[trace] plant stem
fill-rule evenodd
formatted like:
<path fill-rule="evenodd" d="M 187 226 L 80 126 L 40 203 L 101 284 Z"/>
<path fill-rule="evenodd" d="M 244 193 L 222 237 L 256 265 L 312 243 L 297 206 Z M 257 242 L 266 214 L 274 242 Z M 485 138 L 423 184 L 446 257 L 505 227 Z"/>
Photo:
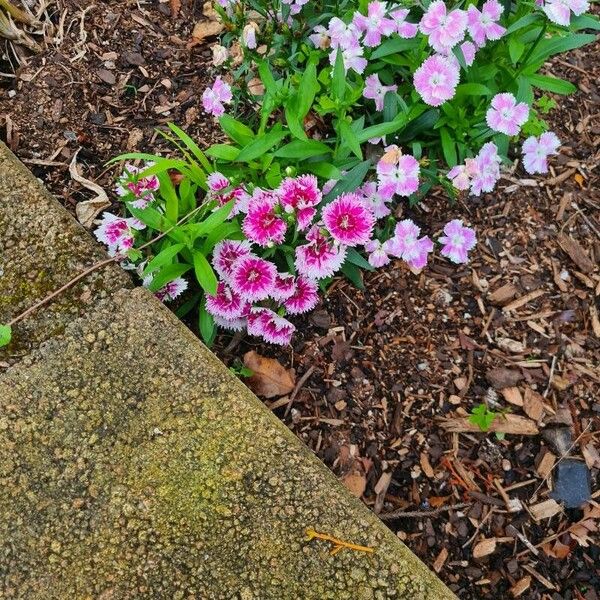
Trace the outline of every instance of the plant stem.
<path fill-rule="evenodd" d="M 528 60 L 531 56 L 538 45 L 543 38 L 546 32 L 547 28 L 547 23 L 545 20 L 537 37 L 532 45 L 529 49 L 522 61 L 522 64 L 513 77 L 511 82 L 514 82 L 516 79 L 528 65 Z"/>

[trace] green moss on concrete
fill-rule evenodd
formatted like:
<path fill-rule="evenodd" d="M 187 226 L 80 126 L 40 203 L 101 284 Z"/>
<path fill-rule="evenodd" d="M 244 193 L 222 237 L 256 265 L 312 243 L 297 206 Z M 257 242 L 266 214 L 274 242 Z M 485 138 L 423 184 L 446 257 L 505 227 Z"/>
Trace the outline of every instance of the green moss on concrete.
<path fill-rule="evenodd" d="M 454 597 L 362 504 L 347 493 L 324 466 L 196 339 L 144 290 L 121 292 L 96 308 L 93 314 L 69 324 L 62 340 L 52 340 L 0 377 L 0 568 L 7 597 L 38 599 L 147 598 L 292 600 L 395 599 L 434 600 Z M 304 540 L 307 527 L 375 548 L 373 555 L 346 550 L 332 557 L 327 542 Z"/>
<path fill-rule="evenodd" d="M 91 239 L 89 235 L 50 195 L 33 176 L 0 141 L 0 323 L 6 322 L 63 285 L 74 276 L 92 264 L 106 257 L 102 249 Z M 44 309 L 16 327 L 11 345 L 0 350 L 0 362 L 17 358 L 25 354 L 43 341 L 61 333 L 68 322 L 90 309 L 95 301 L 106 297 L 117 290 L 130 285 L 128 276 L 115 265 L 88 277 Z"/>

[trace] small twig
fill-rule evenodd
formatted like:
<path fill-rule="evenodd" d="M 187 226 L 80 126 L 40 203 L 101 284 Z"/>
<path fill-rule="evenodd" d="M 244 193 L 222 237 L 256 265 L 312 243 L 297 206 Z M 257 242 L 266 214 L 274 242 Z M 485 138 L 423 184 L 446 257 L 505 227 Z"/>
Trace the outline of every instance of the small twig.
<path fill-rule="evenodd" d="M 547 386 L 545 390 L 542 394 L 544 398 L 547 398 L 547 396 L 550 390 L 557 360 L 557 358 L 556 354 L 554 354 L 552 360 Z"/>
<path fill-rule="evenodd" d="M 460 547 L 465 548 L 471 544 L 475 539 L 485 523 L 491 518 L 495 511 L 494 507 L 491 507 L 485 517 L 481 520 L 472 536 Z"/>
<path fill-rule="evenodd" d="M 380 519 L 385 520 L 400 518 L 429 517 L 438 515 L 445 512 L 471 507 L 473 503 L 459 503 L 452 505 L 439 507 L 435 509 L 418 511 L 406 511 L 402 509 L 378 515 Z"/>
<path fill-rule="evenodd" d="M 327 534 L 317 532 L 311 528 L 307 528 L 306 531 L 307 536 L 306 540 L 310 541 L 314 539 L 318 539 L 332 543 L 334 547 L 331 551 L 331 555 L 335 555 L 344 548 L 356 551 L 371 553 L 374 553 L 374 548 L 360 545 L 344 541 Z"/>
<path fill-rule="evenodd" d="M 303 375 L 297 383 L 293 391 L 292 392 L 284 413 L 284 416 L 287 416 L 298 393 L 303 386 L 310 377 L 315 370 L 316 366 L 311 366 Z"/>
<path fill-rule="evenodd" d="M 15 317 L 5 325 L 11 327 L 24 319 L 42 307 L 49 303 L 55 298 L 91 273 L 105 266 L 126 258 L 118 253 L 117 255 L 94 264 L 70 280 L 65 284 L 42 299 Z M 202 208 L 205 204 L 201 204 L 192 211 L 183 217 L 174 225 L 168 229 L 139 247 L 138 250 L 141 250 L 160 240 L 167 235 L 174 229 L 187 220 Z"/>

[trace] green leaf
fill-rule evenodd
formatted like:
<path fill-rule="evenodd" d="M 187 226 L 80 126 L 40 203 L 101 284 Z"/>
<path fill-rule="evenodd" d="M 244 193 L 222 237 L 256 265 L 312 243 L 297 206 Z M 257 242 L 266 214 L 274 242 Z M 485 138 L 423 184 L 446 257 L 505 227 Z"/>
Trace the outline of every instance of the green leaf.
<path fill-rule="evenodd" d="M 593 15 L 584 14 L 572 18 L 570 24 L 571 29 L 574 31 L 585 29 L 600 31 L 600 21 L 597 16 Z"/>
<path fill-rule="evenodd" d="M 457 86 L 456 91 L 456 95 L 477 96 L 484 96 L 491 95 L 492 91 L 485 85 L 477 83 L 465 83 Z"/>
<path fill-rule="evenodd" d="M 260 157 L 266 153 L 283 139 L 287 136 L 287 132 L 283 131 L 272 131 L 256 139 L 242 149 L 236 159 L 236 162 L 250 162 Z"/>
<path fill-rule="evenodd" d="M 533 91 L 532 87 L 527 77 L 520 75 L 517 80 L 518 84 L 518 88 L 516 98 L 520 102 L 524 102 L 531 106 L 534 98 Z"/>
<path fill-rule="evenodd" d="M 537 13 L 528 14 L 522 17 L 509 26 L 505 34 L 505 37 L 523 28 L 527 27 L 532 24 L 544 17 L 539 12 L 535 12 Z"/>
<path fill-rule="evenodd" d="M 301 123 L 297 110 L 298 98 L 298 94 L 295 93 L 289 97 L 285 105 L 284 110 L 287 124 L 292 135 L 300 140 L 306 140 L 307 136 Z"/>
<path fill-rule="evenodd" d="M 565 95 L 571 94 L 577 91 L 577 88 L 571 83 L 562 79 L 554 77 L 541 75 L 530 75 L 528 79 L 532 86 L 543 90 Z"/>
<path fill-rule="evenodd" d="M 10 342 L 12 338 L 12 330 L 11 326 L 7 325 L 0 325 L 0 347 L 7 346 Z"/>
<path fill-rule="evenodd" d="M 259 62 L 258 69 L 260 78 L 264 86 L 268 90 L 275 90 L 277 86 L 276 82 L 270 69 L 268 61 L 264 60 Z"/>
<path fill-rule="evenodd" d="M 533 65 L 544 62 L 548 58 L 553 55 L 575 49 L 591 43 L 595 41 L 597 36 L 593 34 L 576 34 L 568 35 L 564 37 L 547 39 L 540 42 L 537 47 L 528 60 L 528 64 Z"/>
<path fill-rule="evenodd" d="M 191 137 L 180 128 L 172 123 L 168 123 L 169 127 L 173 132 L 185 145 L 192 153 L 198 161 L 207 172 L 211 172 L 211 166 L 205 155 L 195 142 L 193 141 Z"/>
<path fill-rule="evenodd" d="M 142 272 L 142 277 L 170 263 L 175 256 L 184 248 L 184 244 L 175 244 L 165 248 L 160 252 L 149 262 Z"/>
<path fill-rule="evenodd" d="M 341 120 L 339 124 L 340 135 L 342 143 L 347 145 L 358 158 L 362 160 L 363 156 L 359 140 L 356 133 L 353 130 L 347 121 Z"/>
<path fill-rule="evenodd" d="M 145 225 L 154 230 L 164 232 L 175 224 L 170 222 L 167 218 L 152 207 L 148 207 L 143 209 L 135 208 L 128 204 L 127 208 L 130 213 L 145 224 Z"/>
<path fill-rule="evenodd" d="M 207 259 L 201 251 L 194 251 L 193 254 L 194 269 L 198 282 L 205 291 L 206 292 L 211 295 L 216 295 L 218 282 L 217 278 L 212 268 Z"/>
<path fill-rule="evenodd" d="M 297 116 L 301 122 L 309 112 L 312 106 L 317 93 L 321 89 L 317 79 L 317 71 L 315 62 L 313 60 L 309 60 L 300 82 L 297 109 Z M 316 60 L 318 60 L 318 55 L 316 55 Z"/>
<path fill-rule="evenodd" d="M 317 162 L 313 163 L 303 163 L 301 169 L 327 179 L 338 180 L 342 177 L 340 170 L 335 166 L 329 163 L 321 162 Z"/>
<path fill-rule="evenodd" d="M 384 97 L 384 104 L 383 117 L 385 122 L 393 122 L 398 114 L 398 96 L 396 92 L 388 91 Z"/>
<path fill-rule="evenodd" d="M 362 185 L 363 181 L 371 166 L 371 160 L 367 160 L 360 163 L 343 176 L 325 198 L 325 204 L 342 194 L 348 192 L 353 192 Z"/>
<path fill-rule="evenodd" d="M 525 45 L 516 37 L 510 37 L 508 45 L 508 49 L 510 58 L 513 65 L 516 65 L 523 54 L 525 49 Z"/>
<path fill-rule="evenodd" d="M 457 165 L 457 157 L 456 148 L 454 140 L 451 136 L 449 130 L 445 127 L 440 128 L 440 134 L 444 158 L 447 164 L 451 168 Z"/>
<path fill-rule="evenodd" d="M 283 158 L 305 159 L 310 157 L 317 156 L 324 154 L 331 153 L 332 149 L 323 143 L 316 140 L 295 140 L 278 149 L 273 156 Z"/>
<path fill-rule="evenodd" d="M 217 159 L 228 161 L 235 161 L 239 155 L 240 149 L 231 145 L 225 144 L 215 144 L 208 148 L 206 152 L 207 155 Z"/>
<path fill-rule="evenodd" d="M 194 240 L 211 232 L 215 228 L 225 222 L 229 216 L 233 208 L 234 200 L 231 200 L 213 212 L 205 219 L 201 222 L 188 225 L 185 229 L 190 232 Z"/>
<path fill-rule="evenodd" d="M 473 408 L 469 417 L 469 422 L 470 422 L 476 425 L 483 431 L 488 431 L 492 423 L 497 415 L 495 412 L 489 410 L 485 404 L 481 404 L 474 408 Z"/>
<path fill-rule="evenodd" d="M 341 269 L 344 274 L 358 289 L 364 289 L 364 285 L 361 271 L 357 266 L 346 260 Z"/>
<path fill-rule="evenodd" d="M 168 283 L 179 277 L 191 269 L 191 265 L 186 263 L 175 263 L 166 266 L 162 269 L 159 272 L 152 280 L 149 286 L 149 291 L 155 292 L 159 290 Z"/>
<path fill-rule="evenodd" d="M 340 101 L 344 98 L 346 86 L 346 74 L 344 66 L 343 55 L 341 50 L 338 47 L 331 85 L 331 89 L 333 98 Z"/>
<path fill-rule="evenodd" d="M 206 310 L 204 301 L 200 304 L 199 317 L 199 330 L 203 340 L 209 348 L 212 344 L 216 336 L 216 326 L 213 317 Z"/>
<path fill-rule="evenodd" d="M 160 184 L 160 194 L 165 201 L 165 215 L 168 220 L 174 223 L 178 221 L 179 213 L 179 199 L 171 179 L 168 173 L 160 173 L 158 177 Z"/>
<path fill-rule="evenodd" d="M 239 121 L 226 114 L 220 117 L 219 122 L 222 128 L 231 139 L 242 146 L 248 145 L 254 138 L 254 132 L 248 127 Z"/>
<path fill-rule="evenodd" d="M 371 60 L 375 60 L 387 56 L 415 48 L 419 45 L 419 41 L 417 38 L 407 39 L 403 39 L 396 35 L 395 35 L 382 43 L 371 55 Z"/>
<path fill-rule="evenodd" d="M 373 271 L 374 267 L 354 248 L 351 247 L 347 249 L 346 260 L 351 263 L 364 270 Z"/>
<path fill-rule="evenodd" d="M 229 222 L 227 223 L 223 223 L 212 229 L 212 230 L 206 238 L 202 246 L 202 252 L 206 255 L 210 254 L 217 243 L 225 239 L 241 239 L 240 227 L 237 222 Z"/>
<path fill-rule="evenodd" d="M 384 136 L 395 132 L 403 128 L 407 122 L 407 116 L 404 114 L 400 114 L 392 121 L 383 123 L 367 127 L 357 134 L 357 138 L 360 143 L 364 143 L 370 139 Z"/>
<path fill-rule="evenodd" d="M 440 116 L 440 111 L 437 109 L 430 109 L 425 112 L 408 124 L 397 137 L 397 143 L 404 143 L 410 141 L 420 134 L 421 132 L 432 131 Z"/>

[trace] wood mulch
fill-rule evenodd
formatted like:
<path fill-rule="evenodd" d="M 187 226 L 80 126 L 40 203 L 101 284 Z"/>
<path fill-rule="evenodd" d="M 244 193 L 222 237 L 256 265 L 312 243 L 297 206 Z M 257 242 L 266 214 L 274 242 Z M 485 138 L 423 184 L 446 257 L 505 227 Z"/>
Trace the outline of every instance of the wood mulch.
<path fill-rule="evenodd" d="M 411 273 L 399 262 L 365 277 L 365 290 L 358 290 L 342 278 L 335 281 L 318 310 L 300 321 L 293 348 L 281 350 L 221 335 L 215 348 L 226 363 L 235 366 L 249 349 L 294 369 L 299 384 L 292 394 L 265 402 L 338 475 L 347 487 L 377 513 L 463 599 L 505 598 L 597 600 L 599 595 L 600 452 L 600 172 L 600 44 L 562 57 L 548 66 L 548 72 L 575 82 L 580 91 L 570 98 L 555 97 L 559 107 L 548 116 L 563 145 L 549 178 L 530 177 L 518 166 L 503 178 L 496 193 L 451 204 L 434 194 L 418 209 L 398 208 L 398 215 L 413 218 L 427 233 L 437 233 L 450 218 L 461 218 L 478 231 L 478 245 L 469 264 L 457 269 L 437 256 L 419 276 Z M 110 0 L 82 10 L 75 1 L 65 0 L 52 18 L 57 26 L 63 21 L 63 38 L 19 68 L 15 80 L 5 80 L 0 99 L 3 138 L 69 208 L 94 195 L 70 177 L 68 166 L 78 148 L 79 173 L 110 191 L 114 174 L 104 166 L 108 159 L 127 150 L 157 151 L 165 148 L 154 128 L 171 120 L 183 126 L 203 145 L 215 139 L 214 124 L 202 116 L 199 98 L 210 75 L 207 46 L 188 47 L 194 25 L 202 16 L 201 2 L 183 2 L 177 18 L 170 14 L 170 2 L 141 3 Z M 549 495 L 567 453 L 587 466 L 593 499 L 580 509 L 565 509 Z M 470 409 L 483 402 L 500 414 L 493 426 L 507 434 L 481 433 L 466 421 Z"/>

